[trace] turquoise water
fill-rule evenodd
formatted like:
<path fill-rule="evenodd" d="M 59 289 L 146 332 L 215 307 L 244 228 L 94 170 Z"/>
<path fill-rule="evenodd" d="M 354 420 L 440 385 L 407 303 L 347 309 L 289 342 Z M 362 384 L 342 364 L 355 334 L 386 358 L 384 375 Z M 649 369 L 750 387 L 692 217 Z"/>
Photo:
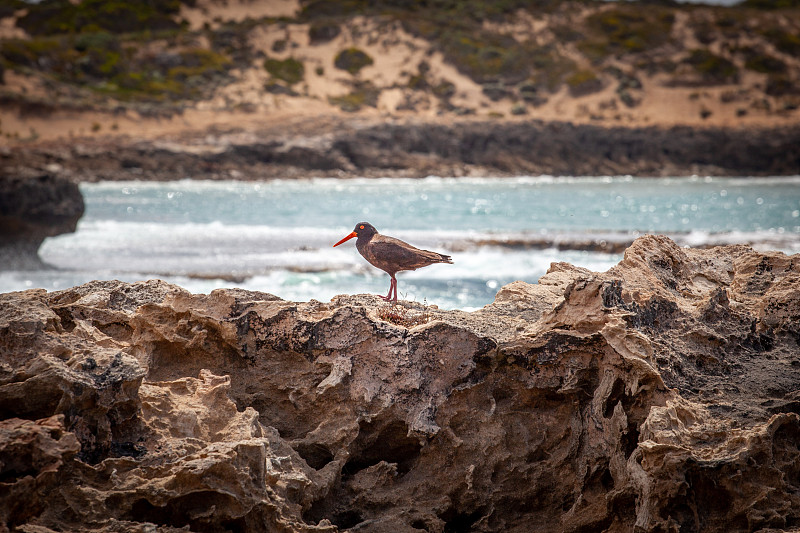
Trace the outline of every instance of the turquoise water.
<path fill-rule="evenodd" d="M 383 233 L 395 236 L 418 246 L 453 255 L 454 265 L 436 265 L 398 275 L 400 296 L 449 308 L 476 308 L 491 302 L 499 287 L 517 279 L 535 283 L 553 261 L 566 261 L 602 272 L 620 260 L 620 255 L 574 250 L 508 248 L 491 243 L 505 240 L 570 243 L 589 241 L 626 241 L 645 233 L 665 233 L 686 245 L 745 242 L 762 249 L 777 249 L 792 253 L 800 252 L 800 178 L 641 178 L 619 177 L 579 178 L 521 177 L 499 178 L 354 179 L 279 180 L 264 182 L 112 182 L 81 185 L 87 209 L 75 233 L 46 240 L 39 252 L 43 260 L 57 268 L 49 271 L 0 273 L 0 292 L 35 287 L 60 289 L 93 279 L 121 279 L 129 281 L 157 277 L 178 283 L 194 292 L 207 292 L 215 288 L 235 286 L 264 291 L 292 300 L 327 300 L 338 293 L 388 292 L 388 276 L 367 264 L 356 252 L 353 240 L 335 249 L 330 246 L 351 231 L 356 222 L 368 220 Z"/>
<path fill-rule="evenodd" d="M 85 184 L 81 187 L 87 201 L 87 218 L 120 221 L 241 225 L 294 228 L 310 226 L 330 229 L 351 227 L 346 220 L 367 218 L 396 229 L 430 230 L 523 231 L 599 229 L 621 231 L 760 231 L 781 228 L 785 231 L 798 231 L 800 179 L 788 178 L 731 179 L 713 178 L 638 179 L 632 178 L 536 178 L 453 178 L 345 180 L 327 179 L 260 182 L 199 182 L 195 181 Z"/>

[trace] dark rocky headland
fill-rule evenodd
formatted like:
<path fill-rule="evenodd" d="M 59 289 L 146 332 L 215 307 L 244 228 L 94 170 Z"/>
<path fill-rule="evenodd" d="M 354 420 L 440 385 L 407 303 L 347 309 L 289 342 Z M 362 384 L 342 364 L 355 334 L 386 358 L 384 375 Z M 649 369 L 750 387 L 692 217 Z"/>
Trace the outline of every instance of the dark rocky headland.
<path fill-rule="evenodd" d="M 0 529 L 7 531 L 368 531 L 372 532 L 529 531 L 795 531 L 800 516 L 800 258 L 736 245 L 702 250 L 680 248 L 662 236 L 638 238 L 618 265 L 602 275 L 559 262 L 535 286 L 518 281 L 500 290 L 494 303 L 474 313 L 428 309 L 429 322 L 409 329 L 381 320 L 382 303 L 374 296 L 340 296 L 329 302 L 292 303 L 267 294 L 231 289 L 198 296 L 159 281 L 131 284 L 105 280 L 53 293 L 38 289 L 0 295 Z"/>
<path fill-rule="evenodd" d="M 33 171 L 28 168 L 22 168 L 15 171 L 0 172 L 0 270 L 45 268 L 38 255 L 38 249 L 45 238 L 75 231 L 78 221 L 84 212 L 84 201 L 77 184 L 65 177 L 46 172 Z"/>
<path fill-rule="evenodd" d="M 748 129 L 695 128 L 682 126 L 641 128 L 605 127 L 554 122 L 530 121 L 498 122 L 470 120 L 444 125 L 422 121 L 381 121 L 320 116 L 246 132 L 236 129 L 182 135 L 169 140 L 85 139 L 74 142 L 53 142 L 19 146 L 0 155 L 0 165 L 4 174 L 13 176 L 21 172 L 56 172 L 73 181 L 209 179 L 262 179 L 319 176 L 344 177 L 426 176 L 589 175 L 684 176 L 695 175 L 740 176 L 796 175 L 800 173 L 800 128 Z"/>

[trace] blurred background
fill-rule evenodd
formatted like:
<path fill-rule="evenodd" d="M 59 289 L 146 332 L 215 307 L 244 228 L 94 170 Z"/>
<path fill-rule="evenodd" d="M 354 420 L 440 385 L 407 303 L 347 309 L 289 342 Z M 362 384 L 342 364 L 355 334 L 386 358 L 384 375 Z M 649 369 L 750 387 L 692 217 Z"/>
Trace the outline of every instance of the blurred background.
<path fill-rule="evenodd" d="M 389 278 L 359 257 L 353 242 L 331 248 L 360 221 L 369 221 L 383 233 L 453 256 L 454 265 L 437 265 L 398 275 L 400 297 L 448 308 L 476 309 L 491 302 L 499 287 L 517 279 L 535 283 L 553 261 L 566 261 L 601 272 L 617 263 L 632 240 L 645 233 L 666 233 L 683 247 L 740 244 L 797 254 L 800 246 L 800 5 L 796 0 L 747 0 L 723 5 L 673 2 L 542 1 L 462 2 L 241 0 L 131 1 L 6 0 L 0 12 L 0 292 L 38 288 L 58 290 L 95 279 L 141 280 L 157 276 L 199 293 L 231 285 L 269 292 L 290 300 L 327 300 L 338 293 L 387 293 Z"/>

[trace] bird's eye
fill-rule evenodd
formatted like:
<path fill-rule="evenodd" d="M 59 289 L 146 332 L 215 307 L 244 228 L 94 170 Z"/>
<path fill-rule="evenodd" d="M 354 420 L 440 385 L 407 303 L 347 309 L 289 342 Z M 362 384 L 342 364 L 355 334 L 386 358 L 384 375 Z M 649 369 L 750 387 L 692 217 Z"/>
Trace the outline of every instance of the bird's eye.
<path fill-rule="evenodd" d="M 362 225 L 361 224 L 360 229 L 364 229 L 364 225 Z"/>

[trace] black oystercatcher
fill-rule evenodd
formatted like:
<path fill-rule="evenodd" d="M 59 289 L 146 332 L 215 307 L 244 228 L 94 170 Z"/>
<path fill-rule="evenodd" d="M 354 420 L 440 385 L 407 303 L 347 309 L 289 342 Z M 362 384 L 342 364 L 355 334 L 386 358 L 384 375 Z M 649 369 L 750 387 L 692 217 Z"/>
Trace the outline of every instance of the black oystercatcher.
<path fill-rule="evenodd" d="M 451 257 L 440 253 L 419 249 L 395 238 L 382 235 L 370 224 L 366 222 L 359 222 L 355 227 L 352 233 L 333 245 L 335 247 L 357 236 L 356 246 L 361 255 L 371 264 L 389 274 L 391 279 L 389 292 L 386 297 L 380 296 L 384 300 L 397 302 L 397 282 L 395 275 L 398 271 L 413 270 L 436 263 L 452 263 Z"/>

